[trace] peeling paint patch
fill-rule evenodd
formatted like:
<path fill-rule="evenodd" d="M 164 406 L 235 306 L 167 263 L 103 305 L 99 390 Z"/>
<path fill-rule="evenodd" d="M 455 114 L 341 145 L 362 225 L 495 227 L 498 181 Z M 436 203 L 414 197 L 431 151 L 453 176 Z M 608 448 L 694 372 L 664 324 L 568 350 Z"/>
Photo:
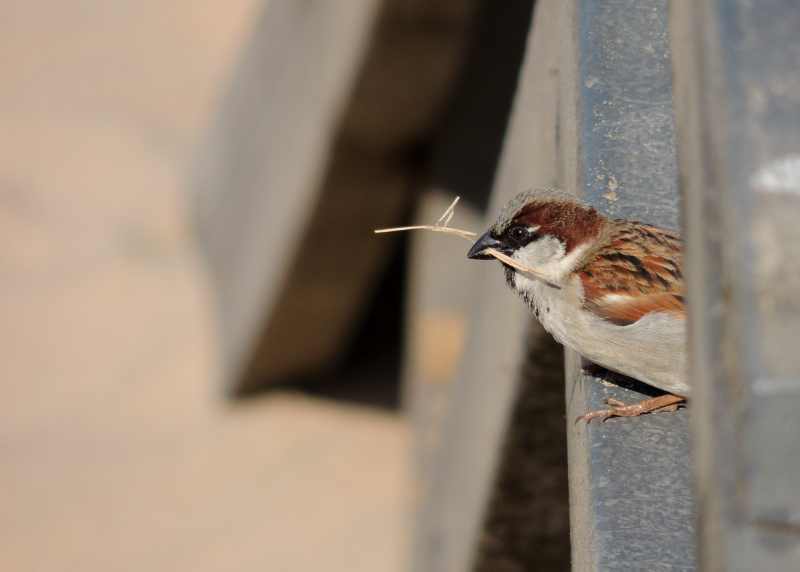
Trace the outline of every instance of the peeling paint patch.
<path fill-rule="evenodd" d="M 619 187 L 619 184 L 617 180 L 613 175 L 609 175 L 608 178 L 607 187 L 608 191 L 602 195 L 605 199 L 611 202 L 616 202 L 618 199 L 618 195 L 616 191 Z"/>

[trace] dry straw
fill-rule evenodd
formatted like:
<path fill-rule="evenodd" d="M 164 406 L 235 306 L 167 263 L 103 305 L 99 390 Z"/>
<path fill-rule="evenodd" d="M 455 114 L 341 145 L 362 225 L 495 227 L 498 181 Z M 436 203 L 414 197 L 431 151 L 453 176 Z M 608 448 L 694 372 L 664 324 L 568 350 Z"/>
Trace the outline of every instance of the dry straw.
<path fill-rule="evenodd" d="M 373 230 L 377 234 L 417 230 L 425 230 L 458 236 L 466 240 L 471 241 L 477 236 L 477 233 L 448 226 L 454 215 L 454 209 L 461 197 L 456 197 L 450 205 L 433 225 L 419 225 L 379 229 Z M 548 277 L 538 270 L 524 265 L 495 249 L 491 248 L 487 248 L 483 253 L 490 255 L 502 262 L 531 277 L 542 281 L 554 287 L 560 287 Z"/>

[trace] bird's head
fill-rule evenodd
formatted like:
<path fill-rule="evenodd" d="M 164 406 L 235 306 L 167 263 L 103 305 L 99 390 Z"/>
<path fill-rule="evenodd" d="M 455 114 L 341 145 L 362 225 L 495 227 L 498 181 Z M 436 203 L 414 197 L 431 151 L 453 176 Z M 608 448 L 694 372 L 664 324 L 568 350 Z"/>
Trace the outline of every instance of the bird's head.
<path fill-rule="evenodd" d="M 528 267 L 539 269 L 558 283 L 574 269 L 577 264 L 600 236 L 606 220 L 601 214 L 569 193 L 553 189 L 538 189 L 521 193 L 506 205 L 494 225 L 475 242 L 467 255 L 470 259 L 493 259 L 485 250 L 494 248 Z M 511 287 L 524 293 L 531 285 L 531 279 L 505 264 L 507 282 Z"/>

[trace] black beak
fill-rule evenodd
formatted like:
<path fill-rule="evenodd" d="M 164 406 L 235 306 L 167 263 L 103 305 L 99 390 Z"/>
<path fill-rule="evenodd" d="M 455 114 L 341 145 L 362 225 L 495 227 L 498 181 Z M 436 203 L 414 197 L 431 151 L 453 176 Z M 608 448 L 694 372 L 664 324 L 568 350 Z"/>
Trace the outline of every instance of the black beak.
<path fill-rule="evenodd" d="M 476 241 L 467 254 L 467 258 L 481 260 L 492 259 L 493 257 L 487 254 L 484 254 L 484 251 L 489 248 L 494 248 L 501 251 L 504 251 L 504 245 L 498 240 L 491 236 L 490 232 L 488 230 Z"/>

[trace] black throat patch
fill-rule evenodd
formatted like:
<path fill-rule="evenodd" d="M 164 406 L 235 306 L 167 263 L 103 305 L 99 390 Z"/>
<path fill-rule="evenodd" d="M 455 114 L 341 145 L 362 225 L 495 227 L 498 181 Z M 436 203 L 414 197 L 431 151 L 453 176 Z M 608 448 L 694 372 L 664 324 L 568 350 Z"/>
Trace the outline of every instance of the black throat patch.
<path fill-rule="evenodd" d="M 514 276 L 516 272 L 514 268 L 504 263 L 503 264 L 505 275 L 505 279 L 508 286 L 513 289 L 516 289 L 514 281 Z"/>

